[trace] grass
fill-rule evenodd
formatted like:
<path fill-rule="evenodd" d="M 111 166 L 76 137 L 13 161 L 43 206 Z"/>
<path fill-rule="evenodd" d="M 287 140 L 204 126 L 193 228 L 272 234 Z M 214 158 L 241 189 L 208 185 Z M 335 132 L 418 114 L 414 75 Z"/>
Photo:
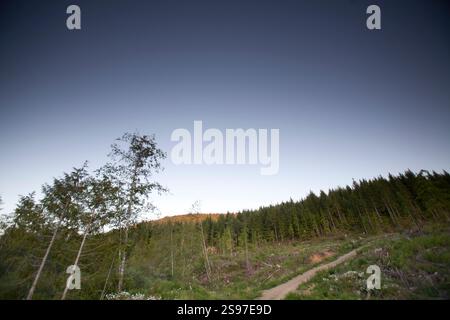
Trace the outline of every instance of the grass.
<path fill-rule="evenodd" d="M 143 293 L 154 296 L 158 296 L 164 299 L 254 299 L 260 296 L 262 290 L 274 287 L 317 265 L 334 259 L 338 256 L 347 252 L 368 242 L 371 238 L 339 236 L 332 236 L 325 238 L 302 242 L 295 242 L 279 244 L 269 244 L 249 249 L 250 269 L 246 268 L 245 252 L 240 252 L 229 255 L 216 254 L 210 255 L 212 270 L 211 280 L 207 281 L 206 276 L 201 273 L 187 281 L 183 279 L 148 279 L 142 287 L 147 289 Z M 315 263 L 310 259 L 312 255 L 326 251 L 335 253 L 331 256 L 326 257 L 319 262 Z M 203 266 L 200 262 L 198 266 L 199 272 L 203 272 Z"/>
<path fill-rule="evenodd" d="M 170 260 L 163 260 L 158 264 L 148 260 L 151 255 L 143 256 L 141 251 L 136 254 L 141 263 L 132 265 L 128 271 L 131 283 L 127 286 L 136 289 L 131 293 L 170 299 L 254 299 L 260 296 L 262 291 L 276 286 L 320 264 L 326 263 L 356 248 L 360 248 L 361 252 L 357 257 L 333 269 L 319 273 L 309 282 L 299 287 L 297 291 L 288 295 L 287 299 L 448 299 L 450 290 L 450 228 L 444 225 L 436 226 L 430 225 L 420 232 L 414 231 L 373 236 L 353 235 L 337 235 L 302 242 L 296 241 L 249 247 L 249 257 L 250 267 L 247 268 L 245 251 L 240 250 L 231 254 L 213 253 L 209 255 L 211 266 L 211 276 L 209 280 L 206 275 L 203 257 L 201 254 L 192 259 L 186 273 L 175 272 L 174 277 L 169 276 L 167 272 L 156 272 L 159 265 L 170 267 Z M 381 267 L 382 286 L 381 290 L 366 291 L 367 267 L 374 264 Z M 332 256 L 323 256 L 318 260 L 310 259 L 314 255 L 326 252 L 333 252 Z M 177 260 L 179 268 L 181 259 Z"/>
<path fill-rule="evenodd" d="M 437 226 L 429 226 L 419 232 L 408 232 L 398 235 L 391 235 L 383 239 L 375 240 L 365 247 L 358 257 L 339 266 L 334 269 L 318 273 L 311 281 L 300 286 L 297 291 L 288 295 L 287 299 L 295 300 L 300 299 L 449 299 L 450 295 L 450 230 L 448 226 Z M 376 264 L 381 268 L 381 290 L 367 290 L 366 279 L 370 275 L 366 273 L 367 266 Z"/>

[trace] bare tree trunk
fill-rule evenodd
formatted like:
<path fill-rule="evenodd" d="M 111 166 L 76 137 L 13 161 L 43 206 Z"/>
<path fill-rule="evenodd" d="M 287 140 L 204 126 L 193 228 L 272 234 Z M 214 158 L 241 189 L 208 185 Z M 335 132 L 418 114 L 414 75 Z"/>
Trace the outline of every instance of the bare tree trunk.
<path fill-rule="evenodd" d="M 388 203 L 386 202 L 388 201 L 384 200 L 384 204 L 394 225 L 396 227 L 398 227 L 399 224 L 395 215 L 395 214 Z"/>
<path fill-rule="evenodd" d="M 35 277 L 32 285 L 29 291 L 26 299 L 28 300 L 32 300 L 32 297 L 36 288 L 38 281 L 41 275 L 42 271 L 55 240 L 60 224 L 60 222 L 58 222 L 57 226 L 56 226 L 49 244 L 47 248 L 46 252 L 42 260 L 39 268 Z"/>
<path fill-rule="evenodd" d="M 250 263 L 249 261 L 248 248 L 248 244 L 247 235 L 246 233 L 245 240 L 245 252 L 246 264 L 246 268 L 247 274 L 250 273 L 251 269 Z"/>
<path fill-rule="evenodd" d="M 186 225 L 182 224 L 181 239 L 180 249 L 181 255 L 183 258 L 184 264 L 183 262 L 182 276 L 183 278 L 185 274 L 186 264 L 186 255 L 184 250 L 185 234 L 185 226 Z"/>
<path fill-rule="evenodd" d="M 174 257 L 173 240 L 173 225 L 171 228 L 170 240 L 171 254 L 171 273 L 172 279 L 174 276 Z"/>
<path fill-rule="evenodd" d="M 345 217 L 342 216 L 340 211 L 338 207 L 338 206 L 335 205 L 334 207 L 338 215 L 340 223 L 345 226 L 346 224 L 348 227 L 348 222 L 345 218 Z"/>
<path fill-rule="evenodd" d="M 87 236 L 89 232 L 89 227 L 85 232 L 81 243 L 75 260 L 74 265 L 75 266 L 77 266 L 79 262 L 80 257 L 85 243 Z M 65 300 L 68 291 L 68 287 L 66 283 L 66 285 L 62 295 L 61 300 Z"/>
<path fill-rule="evenodd" d="M 373 221 L 372 220 L 370 216 L 370 212 L 366 209 L 368 208 L 364 208 L 364 210 L 369 222 L 370 227 L 371 225 L 372 231 L 376 231 L 377 230 L 376 223 L 376 216 L 375 218 L 375 222 Z"/>
<path fill-rule="evenodd" d="M 128 240 L 128 225 L 125 229 L 125 235 L 124 240 L 125 248 L 121 253 L 121 258 L 119 270 L 119 277 L 118 288 L 118 292 L 121 292 L 123 287 L 123 281 L 125 269 L 126 259 L 126 248 Z"/>
<path fill-rule="evenodd" d="M 127 211 L 127 216 L 125 221 L 126 225 L 125 226 L 124 249 L 122 255 L 122 259 L 120 263 L 119 272 L 118 292 L 121 292 L 123 287 L 123 281 L 125 269 L 127 255 L 128 233 L 128 229 L 132 211 L 132 206 L 133 200 L 135 196 L 135 191 L 137 176 L 137 171 L 138 169 L 137 164 L 134 167 L 129 197 L 129 201 Z"/>
<path fill-rule="evenodd" d="M 382 218 L 374 202 L 372 200 L 372 204 L 376 214 L 379 222 L 382 227 L 383 225 L 383 223 Z"/>
<path fill-rule="evenodd" d="M 358 214 L 359 216 L 364 229 L 365 233 L 368 234 L 368 231 L 364 222 L 364 220 L 358 205 L 356 206 L 357 208 Z"/>
<path fill-rule="evenodd" d="M 212 280 L 211 279 L 211 268 L 208 256 L 206 244 L 204 236 L 202 222 L 200 222 L 201 233 L 202 239 L 202 244 L 205 260 L 205 267 L 207 275 L 208 281 Z"/>
<path fill-rule="evenodd" d="M 328 207 L 327 210 L 327 211 L 333 227 L 333 231 L 337 231 L 335 230 L 337 229 L 335 224 L 334 221 L 334 220 L 330 211 Z"/>
<path fill-rule="evenodd" d="M 105 282 L 100 298 L 100 300 L 103 300 L 106 292 L 107 286 L 111 273 L 111 272 L 113 268 L 116 255 L 114 253 L 113 257 L 108 273 Z"/>

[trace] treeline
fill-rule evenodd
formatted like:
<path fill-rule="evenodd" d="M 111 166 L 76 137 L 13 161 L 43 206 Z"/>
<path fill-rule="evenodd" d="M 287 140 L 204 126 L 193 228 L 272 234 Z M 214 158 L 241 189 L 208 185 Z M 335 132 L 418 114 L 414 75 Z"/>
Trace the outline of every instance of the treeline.
<path fill-rule="evenodd" d="M 178 290 L 182 287 L 197 290 L 204 290 L 204 286 L 214 286 L 221 278 L 222 266 L 232 257 L 238 257 L 250 276 L 255 264 L 254 248 L 280 243 L 306 240 L 331 235 L 341 235 L 353 233 L 381 233 L 413 227 L 420 230 L 425 223 L 448 221 L 450 216 L 450 174 L 422 171 L 415 173 L 408 171 L 397 176 L 380 177 L 369 180 L 354 181 L 352 185 L 317 194 L 311 193 L 301 201 L 290 201 L 252 211 L 210 216 L 203 220 L 199 219 L 200 206 L 196 203 L 189 211 L 195 219 L 169 219 L 162 221 L 138 222 L 139 213 L 150 210 L 148 198 L 152 191 L 161 192 L 166 190 L 153 180 L 153 174 L 160 169 L 160 160 L 165 156 L 152 137 L 126 134 L 112 146 L 111 161 L 91 174 L 84 165 L 43 186 L 42 197 L 38 199 L 34 193 L 21 197 L 13 215 L 1 221 L 0 254 L 0 299 L 102 299 L 107 294 L 125 290 L 149 293 Z M 81 269 L 82 290 L 67 290 L 67 267 L 73 265 Z"/>
<path fill-rule="evenodd" d="M 367 233 L 383 232 L 406 227 L 413 226 L 420 229 L 424 222 L 433 220 L 450 219 L 450 175 L 446 170 L 442 173 L 430 172 L 423 170 L 416 174 L 409 170 L 397 176 L 390 175 L 386 178 L 380 177 L 369 180 L 354 181 L 350 187 L 332 189 L 326 194 L 323 190 L 317 195 L 312 192 L 301 201 L 290 201 L 256 210 L 224 215 L 216 219 L 208 219 L 203 222 L 203 228 L 207 236 L 208 245 L 217 247 L 224 251 L 231 250 L 233 246 L 245 246 L 246 242 L 256 244 L 265 242 L 299 240 L 322 236 L 332 233 L 358 232 Z"/>
<path fill-rule="evenodd" d="M 419 231 L 428 222 L 447 222 L 450 217 L 450 174 L 445 171 L 441 173 L 422 171 L 416 174 L 409 170 L 397 176 L 380 177 L 369 180 L 354 181 L 352 185 L 344 188 L 339 187 L 326 193 L 322 191 L 317 195 L 312 192 L 301 201 L 290 201 L 256 210 L 207 217 L 201 222 L 178 222 L 174 218 L 165 223 L 158 222 L 147 222 L 136 225 L 133 229 L 133 235 L 136 240 L 133 252 L 134 265 L 139 276 L 130 280 L 134 287 L 152 286 L 143 279 L 155 278 L 181 278 L 190 281 L 191 276 L 210 281 L 222 271 L 209 261 L 211 256 L 221 255 L 225 257 L 243 256 L 245 263 L 244 267 L 250 272 L 252 268 L 252 253 L 255 248 L 282 242 L 302 241 L 325 236 L 352 234 L 371 234 L 398 231 L 408 228 L 413 228 Z M 148 271 L 149 264 L 153 266 L 153 272 Z M 198 213 L 195 207 L 190 213 Z"/>

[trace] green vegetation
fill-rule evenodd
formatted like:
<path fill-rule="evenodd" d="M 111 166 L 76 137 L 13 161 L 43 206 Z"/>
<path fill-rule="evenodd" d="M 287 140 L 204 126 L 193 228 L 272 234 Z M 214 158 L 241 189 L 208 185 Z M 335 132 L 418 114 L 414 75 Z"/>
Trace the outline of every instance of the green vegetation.
<path fill-rule="evenodd" d="M 193 250 L 191 254 L 177 254 L 175 258 L 174 276 L 171 275 L 170 254 L 161 254 L 161 247 L 149 247 L 142 244 L 138 245 L 130 261 L 134 267 L 127 286 L 150 295 L 159 296 L 165 299 L 253 299 L 259 296 L 261 291 L 279 284 L 308 269 L 317 263 L 310 260 L 315 253 L 330 252 L 337 254 L 349 250 L 360 242 L 332 237 L 325 239 L 301 242 L 284 243 L 268 243 L 258 247 L 249 248 L 249 257 L 246 256 L 245 250 L 240 249 L 230 254 L 210 251 L 208 258 L 211 266 L 211 277 L 208 281 L 205 270 L 204 263 L 200 250 L 201 237 L 197 235 L 194 239 L 194 244 L 185 243 L 185 247 L 179 250 Z M 148 268 L 149 262 L 153 267 L 152 269 Z M 194 230 L 188 234 L 196 234 Z"/>
<path fill-rule="evenodd" d="M 316 265 L 387 234 L 413 230 L 419 235 L 423 235 L 425 225 L 447 225 L 450 209 L 450 174 L 422 171 L 417 174 L 409 171 L 397 176 L 380 177 L 370 180 L 354 181 L 352 185 L 316 195 L 312 192 L 302 201 L 290 201 L 256 210 L 222 215 L 199 215 L 198 205 L 194 205 L 191 211 L 192 215 L 138 223 L 141 214 L 152 208 L 148 200 L 151 192 L 164 192 L 165 188 L 153 180 L 153 175 L 160 170 L 160 160 L 166 156 L 157 146 L 153 137 L 127 133 L 113 145 L 109 163 L 89 174 L 86 164 L 43 186 L 42 199 L 37 199 L 34 193 L 21 197 L 13 215 L 1 220 L 0 255 L 0 299 L 101 299 L 109 297 L 160 297 L 164 299 L 205 299 L 256 298 L 262 290 L 276 285 Z M 448 268 L 448 239 L 442 235 L 438 239 L 417 238 L 417 243 L 400 242 L 392 249 L 387 272 L 402 274 L 416 267 L 428 273 L 435 268 L 440 278 L 443 268 Z M 66 270 L 71 264 L 81 268 L 82 290 L 64 290 L 67 277 Z M 423 286 L 418 294 L 431 297 L 441 296 L 446 287 L 432 281 L 433 287 Z M 329 293 L 330 297 L 357 298 L 362 296 L 343 289 L 342 296 Z M 408 267 L 415 252 L 419 249 L 420 259 Z M 357 259 L 354 263 L 365 265 L 365 259 Z"/>
<path fill-rule="evenodd" d="M 423 232 L 415 233 L 406 232 L 401 234 L 387 237 L 373 242 L 363 250 L 359 257 L 352 260 L 331 270 L 319 273 L 309 282 L 300 286 L 296 292 L 289 294 L 287 298 L 292 300 L 301 299 L 450 299 L 450 228 L 437 225 L 429 225 Z M 381 290 L 367 290 L 366 280 L 369 275 L 365 273 L 368 265 L 378 265 L 381 270 Z"/>

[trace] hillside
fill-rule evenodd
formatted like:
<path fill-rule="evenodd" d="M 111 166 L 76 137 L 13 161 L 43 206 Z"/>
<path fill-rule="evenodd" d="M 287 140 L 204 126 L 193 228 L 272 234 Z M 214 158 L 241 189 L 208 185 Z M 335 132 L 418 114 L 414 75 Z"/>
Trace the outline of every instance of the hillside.
<path fill-rule="evenodd" d="M 344 264 L 330 270 L 321 272 L 308 282 L 301 285 L 293 292 L 288 295 L 287 299 L 293 300 L 302 299 L 444 299 L 450 299 L 450 227 L 434 225 L 428 227 L 422 232 L 408 232 L 392 235 L 388 237 L 374 241 L 364 248 L 357 257 Z M 368 291 L 366 285 L 368 274 L 364 272 L 369 265 L 376 265 L 380 267 L 382 279 L 381 290 Z"/>
<path fill-rule="evenodd" d="M 205 220 L 210 219 L 214 221 L 218 220 L 220 214 L 216 213 L 191 213 L 187 214 L 169 216 L 166 216 L 162 218 L 155 220 L 151 221 L 150 223 L 158 224 L 171 223 L 196 223 L 201 222 Z"/>
<path fill-rule="evenodd" d="M 119 252 L 127 252 L 127 266 L 123 286 L 129 294 L 166 299 L 253 299 L 259 297 L 261 293 L 323 263 L 329 262 L 344 254 L 390 235 L 386 240 L 386 247 L 394 246 L 397 237 L 407 238 L 432 235 L 448 227 L 450 207 L 450 176 L 447 172 L 437 173 L 407 171 L 400 175 L 353 182 L 352 186 L 341 187 L 316 195 L 312 193 L 300 201 L 291 200 L 278 205 L 232 214 L 190 214 L 137 224 L 129 230 L 127 246 L 122 245 L 124 229 L 114 229 L 108 233 L 96 232 L 86 238 L 84 250 L 78 262 L 81 271 L 82 289 L 69 291 L 67 299 L 94 299 L 117 298 Z M 0 239 L 0 299 L 21 299 L 25 297 L 54 230 L 54 226 L 51 221 L 30 218 L 41 217 L 34 211 L 38 207 L 32 198 L 25 198 L 19 204 L 13 221 Z M 83 238 L 81 233 L 67 225 L 60 228 L 36 289 L 34 299 L 60 299 L 65 284 L 67 266 L 72 265 Z M 438 242 L 440 257 L 429 257 L 448 271 L 448 240 Z M 416 272 L 409 271 L 417 256 L 409 255 L 404 263 L 397 264 L 397 269 L 405 267 L 405 283 L 412 280 Z M 436 283 L 440 286 L 438 292 L 430 293 L 430 297 L 447 297 L 449 291 L 440 283 L 448 277 L 444 274 Z M 410 250 L 406 244 L 391 252 L 400 258 Z M 356 262 L 362 271 L 367 266 L 363 257 Z M 429 270 L 426 263 L 422 272 L 427 279 Z M 348 295 L 343 291 L 342 297 L 360 298 L 360 295 Z M 407 296 L 403 294 L 381 296 L 393 298 Z M 323 297 L 320 292 L 312 292 L 311 297 Z M 390 271 L 389 263 L 381 265 Z M 299 292 L 289 298 L 299 298 Z M 317 283 L 317 289 L 322 288 L 323 284 Z M 432 251 L 433 246 L 424 248 Z M 341 298 L 339 294 L 330 297 Z"/>

